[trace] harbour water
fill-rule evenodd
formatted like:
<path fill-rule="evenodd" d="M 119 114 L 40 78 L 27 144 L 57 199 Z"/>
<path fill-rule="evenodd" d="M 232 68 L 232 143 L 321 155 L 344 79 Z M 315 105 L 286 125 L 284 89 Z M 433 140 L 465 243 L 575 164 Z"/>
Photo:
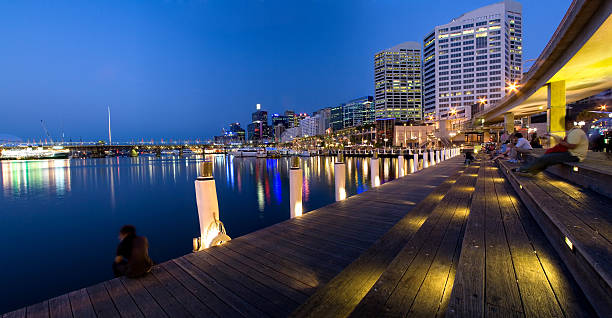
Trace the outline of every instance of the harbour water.
<path fill-rule="evenodd" d="M 112 278 L 111 266 L 117 242 L 117 231 L 124 224 L 135 224 L 139 233 L 149 238 L 151 257 L 159 263 L 191 252 L 192 238 L 199 235 L 199 230 L 194 184 L 202 157 L 193 156 L 189 158 L 169 157 L 156 157 L 12 161 L 0 161 L 0 240 L 5 243 L 0 246 L 0 313 L 8 311 Z M 289 159 L 235 158 L 231 156 L 218 155 L 207 158 L 214 161 L 214 177 L 216 182 L 221 220 L 230 236 L 237 237 L 285 220 L 289 218 Z M 311 157 L 300 160 L 304 175 L 303 188 L 303 203 L 305 213 L 334 202 L 334 157 Z M 346 189 L 349 196 L 366 190 L 370 187 L 369 158 L 346 158 Z M 395 159 L 380 158 L 380 173 L 382 183 L 396 178 Z"/>

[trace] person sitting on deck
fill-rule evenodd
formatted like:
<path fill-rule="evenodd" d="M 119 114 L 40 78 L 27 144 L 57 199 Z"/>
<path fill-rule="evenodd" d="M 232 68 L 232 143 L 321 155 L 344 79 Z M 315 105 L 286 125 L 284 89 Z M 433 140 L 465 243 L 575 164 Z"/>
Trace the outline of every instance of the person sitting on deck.
<path fill-rule="evenodd" d="M 115 277 L 126 276 L 132 278 L 142 276 L 151 270 L 153 263 L 148 254 L 148 241 L 146 237 L 142 236 L 137 236 L 135 227 L 131 225 L 125 225 L 120 229 L 119 236 L 120 243 L 118 245 L 115 260 L 113 264 L 113 269 Z"/>
<path fill-rule="evenodd" d="M 464 164 L 469 166 L 474 159 L 472 152 L 468 150 L 465 154 L 465 159 Z"/>
<path fill-rule="evenodd" d="M 531 175 L 536 175 L 550 166 L 566 162 L 577 162 L 582 161 L 586 158 L 589 142 L 585 132 L 581 129 L 572 125 L 570 121 L 566 125 L 566 129 L 571 128 L 567 133 L 565 139 L 559 136 L 548 134 L 549 138 L 555 139 L 557 145 L 547 150 L 544 155 L 527 164 L 512 170 Z"/>
<path fill-rule="evenodd" d="M 517 163 L 520 158 L 525 156 L 526 155 L 531 153 L 533 149 L 530 143 L 527 139 L 523 137 L 522 133 L 517 132 L 514 136 L 517 138 L 516 144 L 512 149 L 510 156 L 511 156 L 511 162 L 516 163 Z"/>

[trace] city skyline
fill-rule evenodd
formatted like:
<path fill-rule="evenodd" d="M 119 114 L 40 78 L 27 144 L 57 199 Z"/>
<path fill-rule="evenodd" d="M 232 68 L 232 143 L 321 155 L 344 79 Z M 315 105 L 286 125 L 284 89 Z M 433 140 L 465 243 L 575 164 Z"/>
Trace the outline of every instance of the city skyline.
<path fill-rule="evenodd" d="M 76 8 L 63 4 L 51 4 L 43 14 L 36 3 L 3 4 L 3 12 L 13 12 L 1 34 L 6 38 L 10 49 L 0 64 L 5 70 L 1 92 L 4 117 L 0 122 L 0 133 L 15 135 L 22 138 L 41 138 L 44 134 L 39 123 L 44 118 L 52 135 L 58 136 L 63 129 L 68 139 L 103 139 L 106 134 L 106 108 L 110 106 L 113 116 L 113 139 L 212 138 L 231 122 L 239 122 L 246 128 L 250 114 L 258 103 L 271 113 L 282 113 L 288 109 L 308 113 L 365 95 L 374 95 L 372 56 L 379 51 L 406 41 L 421 41 L 431 29 L 469 11 L 497 1 L 470 1 L 429 11 L 427 17 L 420 17 L 432 4 L 410 4 L 413 11 L 396 12 L 409 5 L 389 2 L 383 4 L 343 2 L 328 4 L 308 3 L 289 7 L 280 3 L 249 3 L 239 8 L 236 16 L 248 16 L 249 9 L 268 20 L 249 17 L 246 22 L 231 20 L 226 25 L 215 20 L 200 23 L 214 13 L 220 16 L 232 15 L 232 4 L 193 3 L 154 3 L 147 6 L 129 5 L 121 13 L 114 8 L 91 4 Z M 535 58 L 546 44 L 569 3 L 550 2 L 522 3 L 525 34 L 524 59 Z M 387 13 L 392 32 L 377 36 L 375 26 L 358 24 L 350 19 L 362 12 Z M 33 58 L 37 48 L 46 50 L 45 58 Z M 23 25 L 24 17 L 36 20 L 32 27 Z M 290 30 L 305 38 L 301 42 L 289 35 Z M 245 44 L 252 45 L 247 51 L 235 52 Z M 222 41 L 227 35 L 244 38 Z M 163 48 L 166 42 L 175 45 L 174 49 Z M 285 16 L 274 15 L 287 9 Z M 314 17 L 300 20 L 311 13 Z M 337 49 L 344 49 L 340 57 Z"/>

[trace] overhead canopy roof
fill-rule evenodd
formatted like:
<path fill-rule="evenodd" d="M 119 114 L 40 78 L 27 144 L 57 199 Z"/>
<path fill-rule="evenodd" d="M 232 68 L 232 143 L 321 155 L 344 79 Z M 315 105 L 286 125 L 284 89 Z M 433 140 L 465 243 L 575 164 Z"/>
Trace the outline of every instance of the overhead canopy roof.
<path fill-rule="evenodd" d="M 574 0 L 562 21 L 549 42 L 529 71 L 524 77 L 517 92 L 508 95 L 496 104 L 475 115 L 474 118 L 483 118 L 488 122 L 496 122 L 503 121 L 503 113 L 512 112 L 517 117 L 535 114 L 545 111 L 547 103 L 547 83 L 564 80 L 566 87 L 566 98 L 569 103 L 591 96 L 612 87 L 612 11 L 612 0 L 596 1 L 580 1 Z"/>

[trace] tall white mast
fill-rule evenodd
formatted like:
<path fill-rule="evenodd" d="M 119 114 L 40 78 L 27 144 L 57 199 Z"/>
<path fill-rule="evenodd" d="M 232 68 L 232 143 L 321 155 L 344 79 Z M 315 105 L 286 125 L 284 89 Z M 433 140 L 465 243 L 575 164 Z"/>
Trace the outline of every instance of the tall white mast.
<path fill-rule="evenodd" d="M 109 145 L 112 145 L 111 128 L 111 124 L 110 119 L 111 121 L 110 112 L 110 106 L 107 106 L 108 114 L 108 133 Z"/>

